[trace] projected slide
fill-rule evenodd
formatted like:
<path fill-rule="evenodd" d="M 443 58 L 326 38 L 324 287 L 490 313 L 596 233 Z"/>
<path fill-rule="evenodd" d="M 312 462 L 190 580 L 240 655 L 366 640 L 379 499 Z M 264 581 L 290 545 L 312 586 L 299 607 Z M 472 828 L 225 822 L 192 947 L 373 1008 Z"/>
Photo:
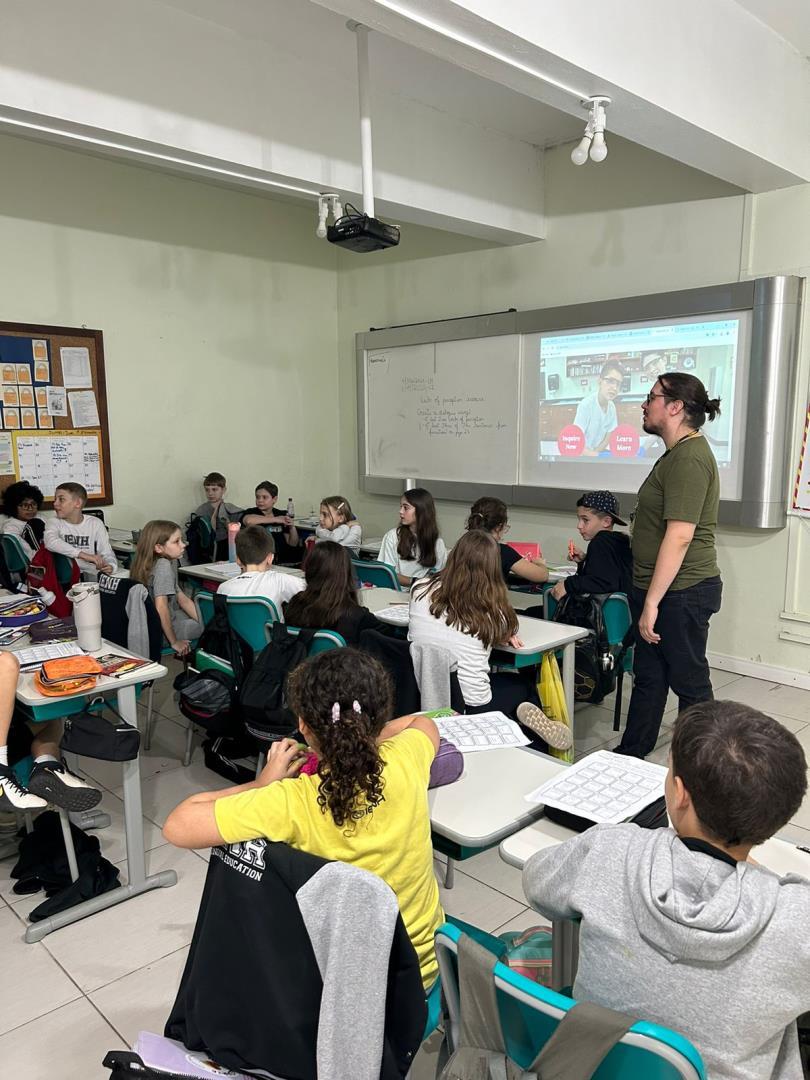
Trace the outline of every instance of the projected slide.
<path fill-rule="evenodd" d="M 693 374 L 704 383 L 710 397 L 721 397 L 724 415 L 705 429 L 720 467 L 730 464 L 734 454 L 732 421 L 740 342 L 741 315 L 700 320 L 638 324 L 572 333 L 562 332 L 540 336 L 538 346 L 539 373 L 536 404 L 536 462 L 583 459 L 621 464 L 657 457 L 664 449 L 660 439 L 643 432 L 641 404 L 661 373 L 677 371 Z"/>

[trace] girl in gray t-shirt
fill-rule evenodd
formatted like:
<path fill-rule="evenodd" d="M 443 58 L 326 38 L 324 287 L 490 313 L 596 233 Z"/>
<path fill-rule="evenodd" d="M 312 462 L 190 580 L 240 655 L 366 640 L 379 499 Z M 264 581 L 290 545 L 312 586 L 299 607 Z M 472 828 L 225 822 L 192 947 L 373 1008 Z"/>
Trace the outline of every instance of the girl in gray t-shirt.
<path fill-rule="evenodd" d="M 158 613 L 166 641 L 180 658 L 190 653 L 192 642 L 201 636 L 203 629 L 195 604 L 178 586 L 177 573 L 177 562 L 186 548 L 179 525 L 167 520 L 153 520 L 142 528 L 129 577 L 146 586 Z"/>

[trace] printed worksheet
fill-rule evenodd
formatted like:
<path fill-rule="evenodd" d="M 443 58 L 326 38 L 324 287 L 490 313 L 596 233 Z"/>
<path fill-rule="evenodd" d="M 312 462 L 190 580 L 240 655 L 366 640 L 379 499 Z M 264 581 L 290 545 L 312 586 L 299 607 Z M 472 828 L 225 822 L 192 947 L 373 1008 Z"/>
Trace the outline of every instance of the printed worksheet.
<path fill-rule="evenodd" d="M 518 724 L 499 711 L 493 711 L 470 715 L 455 715 L 435 720 L 441 737 L 451 742 L 463 753 L 530 745 L 530 740 L 524 734 Z"/>
<path fill-rule="evenodd" d="M 650 762 L 602 750 L 593 753 L 577 762 L 527 795 L 527 801 L 553 807 L 598 823 L 618 823 L 628 820 L 664 794 L 664 782 L 668 768 Z"/>

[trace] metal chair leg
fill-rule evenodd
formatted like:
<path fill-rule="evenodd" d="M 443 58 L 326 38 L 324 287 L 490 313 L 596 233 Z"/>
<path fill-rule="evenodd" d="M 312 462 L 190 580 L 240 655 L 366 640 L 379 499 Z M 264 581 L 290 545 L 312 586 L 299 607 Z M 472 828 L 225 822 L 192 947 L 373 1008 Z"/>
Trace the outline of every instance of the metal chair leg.
<path fill-rule="evenodd" d="M 153 708 L 154 682 L 150 684 L 147 695 L 147 714 L 144 732 L 143 748 L 148 751 L 151 746 L 151 742 L 153 719 Z"/>
<path fill-rule="evenodd" d="M 266 753 L 260 751 L 257 755 L 257 763 L 255 776 L 257 780 L 264 767 L 266 763 L 267 759 Z"/>
<path fill-rule="evenodd" d="M 447 860 L 444 884 L 445 889 L 452 889 L 454 885 L 454 877 L 455 869 L 454 860 L 448 856 Z"/>
<path fill-rule="evenodd" d="M 188 722 L 185 751 L 183 761 L 184 768 L 190 765 L 192 757 L 193 749 L 194 728 L 191 721 Z"/>

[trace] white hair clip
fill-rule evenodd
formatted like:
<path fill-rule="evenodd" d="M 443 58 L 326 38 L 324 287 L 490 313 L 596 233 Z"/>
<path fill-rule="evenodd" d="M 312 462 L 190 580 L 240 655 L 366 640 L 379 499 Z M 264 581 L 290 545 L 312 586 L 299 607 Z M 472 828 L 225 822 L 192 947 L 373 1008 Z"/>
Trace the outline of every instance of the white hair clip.
<path fill-rule="evenodd" d="M 341 709 L 339 704 L 336 700 L 332 707 L 331 716 L 333 724 L 337 724 L 340 719 Z"/>
<path fill-rule="evenodd" d="M 360 714 L 362 711 L 360 704 L 357 700 L 353 700 L 352 706 L 353 712 Z"/>

